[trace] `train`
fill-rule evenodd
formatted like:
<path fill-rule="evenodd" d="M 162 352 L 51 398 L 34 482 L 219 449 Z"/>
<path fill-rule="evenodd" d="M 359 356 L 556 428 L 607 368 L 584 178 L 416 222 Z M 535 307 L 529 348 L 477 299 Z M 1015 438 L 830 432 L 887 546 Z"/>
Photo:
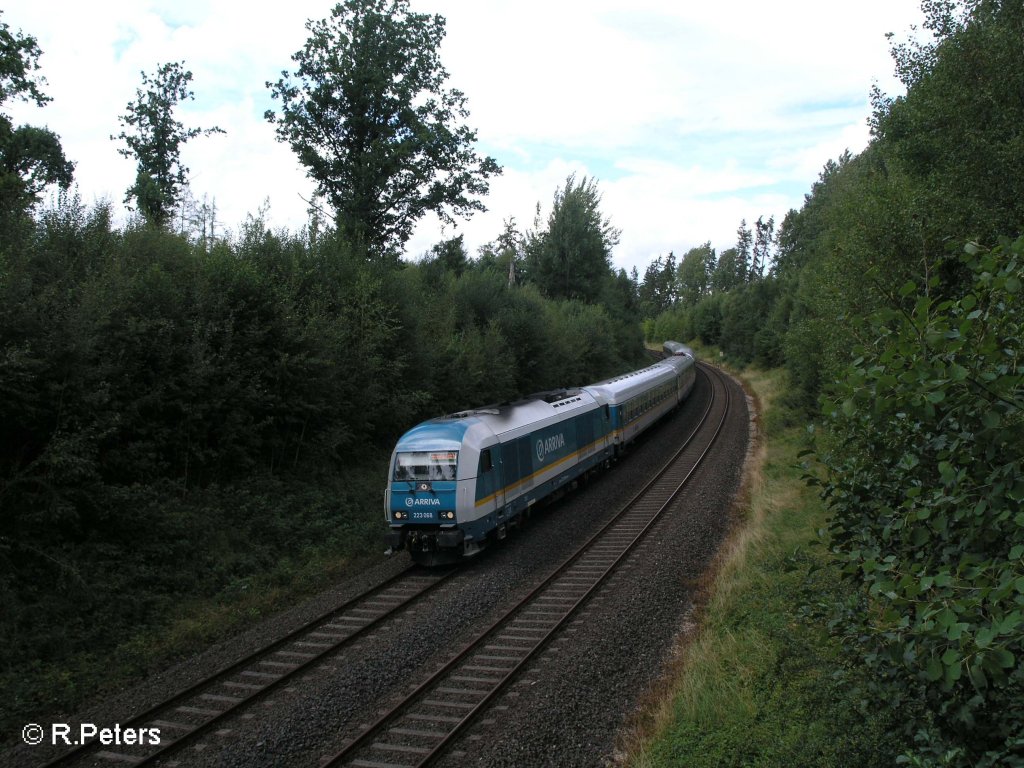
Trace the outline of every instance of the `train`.
<path fill-rule="evenodd" d="M 509 531 L 524 523 L 537 503 L 554 498 L 596 471 L 607 467 L 643 432 L 686 399 L 695 385 L 697 356 L 687 346 L 671 341 L 663 343 L 664 358 L 644 368 L 590 385 L 537 393 L 520 400 L 467 410 L 422 422 L 400 437 L 392 454 L 385 496 L 385 515 L 389 530 L 384 535 L 387 554 L 407 549 L 414 561 L 426 565 L 450 564 L 477 554 L 493 541 L 504 539 Z"/>

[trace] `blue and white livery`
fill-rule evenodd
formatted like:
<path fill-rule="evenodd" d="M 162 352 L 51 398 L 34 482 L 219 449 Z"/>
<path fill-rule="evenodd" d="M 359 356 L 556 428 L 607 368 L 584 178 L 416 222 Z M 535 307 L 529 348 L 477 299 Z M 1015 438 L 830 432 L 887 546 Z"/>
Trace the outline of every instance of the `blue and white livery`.
<path fill-rule="evenodd" d="M 519 401 L 462 412 L 421 423 L 401 437 L 391 458 L 389 483 L 385 493 L 385 515 L 390 528 L 384 539 L 390 551 L 408 548 L 414 560 L 428 564 L 448 562 L 477 553 L 491 540 L 504 538 L 509 529 L 523 522 L 536 502 L 564 491 L 584 475 L 608 465 L 639 434 L 687 397 L 695 380 L 695 360 L 692 353 L 674 353 L 669 357 L 644 369 L 586 387 L 538 394 Z"/>

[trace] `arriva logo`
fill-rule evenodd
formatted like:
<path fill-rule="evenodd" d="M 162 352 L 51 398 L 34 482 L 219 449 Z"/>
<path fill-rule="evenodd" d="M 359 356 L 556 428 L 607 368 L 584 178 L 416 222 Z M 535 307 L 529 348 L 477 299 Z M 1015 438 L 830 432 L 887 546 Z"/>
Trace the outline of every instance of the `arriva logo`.
<path fill-rule="evenodd" d="M 564 435 L 561 432 L 546 439 L 539 439 L 536 444 L 536 454 L 539 461 L 543 462 L 548 454 L 564 447 L 565 443 Z"/>
<path fill-rule="evenodd" d="M 408 507 L 419 506 L 417 507 L 430 506 L 440 506 L 441 504 L 440 499 L 436 497 L 421 497 L 419 498 L 407 497 L 404 504 Z"/>

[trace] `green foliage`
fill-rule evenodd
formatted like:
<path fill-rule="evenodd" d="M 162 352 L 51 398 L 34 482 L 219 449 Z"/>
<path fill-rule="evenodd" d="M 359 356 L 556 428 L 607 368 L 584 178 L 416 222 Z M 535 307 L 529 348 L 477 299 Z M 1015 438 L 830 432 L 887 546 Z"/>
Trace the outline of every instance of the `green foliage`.
<path fill-rule="evenodd" d="M 516 225 L 514 217 L 504 220 L 504 227 L 502 233 L 493 241 L 481 246 L 476 264 L 477 268 L 495 271 L 507 277 L 509 284 L 515 284 L 520 281 L 524 270 L 523 260 L 524 240 Z"/>
<path fill-rule="evenodd" d="M 618 241 L 620 232 L 612 226 L 610 220 L 602 217 L 599 209 L 600 199 L 596 181 L 585 177 L 577 183 L 574 173 L 567 178 L 565 187 L 556 190 L 546 229 L 530 233 L 526 246 L 526 265 L 530 280 L 539 287 L 543 294 L 551 298 L 577 300 L 593 303 L 599 299 L 604 286 L 611 274 L 611 250 Z"/>
<path fill-rule="evenodd" d="M 779 365 L 783 359 L 782 345 L 788 328 L 788 304 L 780 299 L 782 286 L 779 280 L 770 277 L 739 286 L 730 291 L 708 294 L 692 306 L 679 305 L 657 316 L 651 324 L 649 338 L 654 341 L 673 338 L 694 339 L 705 345 L 716 345 L 737 364 L 756 363 L 763 366 Z"/>
<path fill-rule="evenodd" d="M 777 280 L 760 280 L 745 285 L 725 295 L 722 301 L 720 337 L 717 343 L 726 354 L 740 363 L 754 362 L 764 366 L 773 366 L 781 362 L 780 341 L 784 328 L 780 327 L 778 316 L 773 310 L 776 305 L 780 287 Z"/>
<path fill-rule="evenodd" d="M 754 240 L 751 252 L 751 262 L 748 274 L 748 281 L 757 281 L 762 279 L 769 268 L 769 264 L 772 260 L 776 245 L 775 224 L 773 215 L 765 222 L 763 216 L 758 218 L 754 228 Z"/>
<path fill-rule="evenodd" d="M 807 414 L 823 392 L 829 397 L 826 494 L 834 514 L 833 552 L 856 596 L 834 601 L 834 628 L 870 681 L 848 684 L 847 694 L 875 708 L 887 706 L 917 745 L 901 761 L 918 765 L 1021 765 L 1024 761 L 1022 643 L 1024 639 L 1024 549 L 1021 472 L 1020 286 L 1022 242 L 1005 242 L 990 252 L 973 245 L 962 259 L 947 257 L 948 241 L 997 242 L 1001 233 L 1019 237 L 1024 216 L 1022 202 L 1024 5 L 994 0 L 926 0 L 922 4 L 931 41 L 895 44 L 892 55 L 908 93 L 892 100 L 875 91 L 874 139 L 864 152 L 828 162 L 799 210 L 787 214 L 778 234 L 775 264 L 763 279 L 749 280 L 763 262 L 762 244 L 771 243 L 771 222 L 760 221 L 753 237 L 741 223 L 738 246 L 721 254 L 711 280 L 712 293 L 693 304 L 673 307 L 644 326 L 651 338 L 695 338 L 716 344 L 734 361 L 784 362 L 791 379 L 785 402 Z"/>
<path fill-rule="evenodd" d="M 644 317 L 656 317 L 674 305 L 679 298 L 679 283 L 675 255 L 671 252 L 663 258 L 660 254 L 650 263 L 645 271 L 642 283 L 638 287 L 638 293 L 639 305 Z"/>
<path fill-rule="evenodd" d="M 71 184 L 74 166 L 64 156 L 59 137 L 48 129 L 29 126 L 15 127 L 8 116 L 0 111 L 0 219 L 20 214 L 34 204 L 45 187 L 55 184 L 66 190 Z M 12 32 L 7 24 L 0 21 L 0 109 L 12 98 L 33 102 L 40 107 L 52 100 L 41 91 L 42 79 L 33 74 L 39 69 L 38 61 L 41 51 L 34 37 Z M 5 225 L 0 232 L 9 237 L 8 222 L 0 222 Z"/>
<path fill-rule="evenodd" d="M 446 274 L 440 280 L 435 277 L 432 263 L 418 268 L 409 267 L 399 273 L 395 286 L 404 338 L 427 339 L 432 343 L 399 345 L 405 352 L 406 388 L 423 398 L 420 409 L 424 416 L 452 412 L 487 403 L 508 400 L 539 390 L 576 385 L 629 369 L 642 358 L 643 350 L 634 316 L 617 306 L 613 295 L 609 305 L 590 305 L 579 302 L 556 302 L 543 298 L 534 286 L 509 287 L 506 276 L 493 269 L 468 269 L 462 275 Z"/>
<path fill-rule="evenodd" d="M 1024 16 L 1020 2 L 923 2 L 931 42 L 899 44 L 892 51 L 908 94 L 893 100 L 875 92 L 874 140 L 859 156 L 844 155 L 826 165 L 800 210 L 788 213 L 778 234 L 776 263 L 763 280 L 741 281 L 745 238 L 719 258 L 709 295 L 691 306 L 672 308 L 647 326 L 655 338 L 672 336 L 713 341 L 733 360 L 784 361 L 792 384 L 784 398 L 791 407 L 808 410 L 823 391 L 829 397 L 823 459 L 830 470 L 823 489 L 834 517 L 831 529 L 833 556 L 854 595 L 823 600 L 850 656 L 834 665 L 847 681 L 837 695 L 858 699 L 906 726 L 900 738 L 915 746 L 898 761 L 921 766 L 1024 765 L 1024 666 L 1024 530 L 1022 477 L 1020 292 L 1024 241 L 1006 242 L 990 251 L 972 245 L 961 259 L 946 256 L 949 240 L 995 243 L 1002 232 L 1018 237 L 1024 217 L 1020 185 L 1024 118 L 1022 92 Z M 750 253 L 761 253 L 756 235 Z"/>
<path fill-rule="evenodd" d="M 469 259 L 464 245 L 463 235 L 435 244 L 422 263 L 422 267 L 435 278 L 439 279 L 442 275 L 447 273 L 458 277 L 469 267 Z"/>
<path fill-rule="evenodd" d="M 712 277 L 717 260 L 714 249 L 709 241 L 702 245 L 691 249 L 682 257 L 677 272 L 679 299 L 684 307 L 690 307 L 696 305 L 699 301 L 710 293 Z"/>
<path fill-rule="evenodd" d="M 991 243 L 1002 233 L 1019 231 L 1024 213 L 1024 103 L 1019 96 L 1024 90 L 1024 5 L 1002 0 L 975 0 L 963 3 L 925 2 L 926 27 L 934 36 L 928 44 L 908 43 L 896 46 L 893 52 L 898 71 L 909 92 L 896 100 L 875 96 L 874 132 L 885 145 L 893 167 L 913 178 L 917 192 L 912 213 L 919 216 L 924 233 L 935 241 L 953 232 Z"/>
<path fill-rule="evenodd" d="M 968 286 L 939 295 L 941 273 L 904 284 L 889 306 L 871 317 L 869 339 L 858 352 L 825 416 L 833 438 L 821 457 L 830 472 L 822 490 L 833 514 L 831 547 L 846 578 L 860 587 L 858 599 L 837 615 L 837 629 L 876 676 L 874 696 L 898 709 L 908 702 L 925 702 L 929 717 L 907 719 L 908 732 L 919 743 L 907 760 L 919 765 L 1023 765 L 1024 715 L 1024 489 L 1024 412 L 1021 282 L 1024 278 L 1024 237 L 988 251 L 971 244 L 959 261 L 972 277 Z"/>
<path fill-rule="evenodd" d="M 56 185 L 66 190 L 72 182 L 74 165 L 65 158 L 59 137 L 48 129 L 29 126 L 14 128 L 5 116 L 0 115 L 0 212 L 21 212 L 39 200 L 40 195 L 47 186 Z"/>
<path fill-rule="evenodd" d="M 623 268 L 604 284 L 599 307 L 607 312 L 611 322 L 610 335 L 604 345 L 607 350 L 619 356 L 625 366 L 642 359 L 644 338 L 639 321 L 641 316 L 636 290 L 636 285 Z"/>
<path fill-rule="evenodd" d="M 782 342 L 784 359 L 797 387 L 796 398 L 806 404 L 814 403 L 822 387 L 838 376 L 850 358 L 850 349 L 856 342 L 856 318 L 863 317 L 882 303 L 887 286 L 899 285 L 924 268 L 932 244 L 923 240 L 920 222 L 909 214 L 915 193 L 905 176 L 889 173 L 882 145 L 874 145 L 855 158 L 844 156 L 836 163 L 827 164 L 802 210 L 788 217 L 780 237 L 781 249 L 777 273 L 787 297 L 788 329 Z"/>
<path fill-rule="evenodd" d="M 108 207 L 85 211 L 77 199 L 63 198 L 58 208 L 41 214 L 34 236 L 9 249 L 0 265 L 0 568 L 4 599 L 0 638 L 5 649 L 4 688 L 17 694 L 0 720 L 69 705 L 105 679 L 95 665 L 121 641 L 128 627 L 156 631 L 167 623 L 177 596 L 210 597 L 236 579 L 248 577 L 315 546 L 346 552 L 367 551 L 374 528 L 355 523 L 364 510 L 377 511 L 378 486 L 349 498 L 351 473 L 371 459 L 372 475 L 381 476 L 388 436 L 409 423 L 415 410 L 393 395 L 392 375 L 402 369 L 392 357 L 395 328 L 384 279 L 367 268 L 362 257 L 326 237 L 315 250 L 300 241 L 250 229 L 236 251 L 223 244 L 208 252 L 163 231 L 144 226 L 113 232 Z"/>
<path fill-rule="evenodd" d="M 712 286 L 715 291 L 727 291 L 740 285 L 745 281 L 746 270 L 742 255 L 737 248 L 733 247 L 722 252 L 719 256 L 712 274 Z"/>
<path fill-rule="evenodd" d="M 9 25 L 5 22 L 0 21 L 0 106 L 13 97 L 34 101 L 39 107 L 51 100 L 40 88 L 43 80 L 34 74 L 40 69 L 38 61 L 41 51 L 35 38 L 18 33 L 11 33 Z"/>
<path fill-rule="evenodd" d="M 501 172 L 493 158 L 480 158 L 472 148 L 477 134 L 462 123 L 468 115 L 465 96 L 458 90 L 444 88 L 448 74 L 440 62 L 439 49 L 445 33 L 445 18 L 410 12 L 408 0 L 347 0 L 334 6 L 330 18 L 306 23 L 310 34 L 303 48 L 293 55 L 298 70 L 266 85 L 281 103 L 280 115 L 269 109 L 265 118 L 274 125 L 278 138 L 291 146 L 317 186 L 318 193 L 332 205 L 338 230 L 376 255 L 397 254 L 419 219 L 432 210 L 447 224 L 485 207 L 477 198 L 488 191 L 487 178 Z"/>
<path fill-rule="evenodd" d="M 830 381 L 842 376 L 852 348 L 858 341 L 858 320 L 884 304 L 886 293 L 940 260 L 940 291 L 968 279 L 961 265 L 940 259 L 950 238 L 992 243 L 1001 235 L 1019 233 L 1024 214 L 1021 180 L 1024 176 L 1024 103 L 1020 98 L 1024 68 L 1024 11 L 1019 3 L 930 1 L 922 4 L 929 41 L 893 44 L 896 69 L 909 91 L 895 100 L 874 92 L 873 142 L 856 158 L 848 152 L 827 163 L 800 210 L 789 211 L 774 239 L 771 220 L 759 219 L 752 232 L 741 222 L 735 247 L 722 252 L 711 275 L 710 288 L 722 297 L 697 310 L 691 290 L 682 310 L 673 306 L 663 325 L 684 328 L 705 342 L 721 340 L 723 351 L 739 360 L 784 361 L 794 384 L 792 402 L 810 408 Z M 774 241 L 778 253 L 766 280 L 778 280 L 769 297 L 751 294 L 746 286 L 765 265 Z"/>
<path fill-rule="evenodd" d="M 159 227 L 166 226 L 175 207 L 180 201 L 189 170 L 180 160 L 180 146 L 196 136 L 225 132 L 218 127 L 204 129 L 187 128 L 172 115 L 180 101 L 195 99 L 189 87 L 193 74 L 183 68 L 184 62 L 170 62 L 160 66 L 152 78 L 141 72 L 143 88 L 137 89 L 137 100 L 127 103 L 127 113 L 118 119 L 125 130 L 110 139 L 123 141 L 126 146 L 117 150 L 120 155 L 137 160 L 137 179 L 125 196 L 126 204 L 134 200 L 136 208 L 147 221 Z"/>

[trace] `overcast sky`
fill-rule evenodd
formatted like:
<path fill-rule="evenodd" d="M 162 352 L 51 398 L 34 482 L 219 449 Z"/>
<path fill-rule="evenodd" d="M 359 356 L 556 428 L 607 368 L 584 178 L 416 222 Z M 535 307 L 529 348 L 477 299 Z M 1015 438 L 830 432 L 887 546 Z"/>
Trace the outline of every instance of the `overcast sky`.
<path fill-rule="evenodd" d="M 800 204 L 826 161 L 848 149 L 858 153 L 868 142 L 869 91 L 874 82 L 889 94 L 899 93 L 885 34 L 904 39 L 921 19 L 918 0 L 862 0 L 854 4 L 825 0 L 630 0 L 411 0 L 415 11 L 442 14 L 448 21 L 441 59 L 451 75 L 449 84 L 467 94 L 471 126 L 478 131 L 478 152 L 493 156 L 504 169 L 485 201 L 488 211 L 443 232 L 433 215 L 422 221 L 406 252 L 416 259 L 441 238 L 463 233 L 470 252 L 499 235 L 504 219 L 514 216 L 521 229 L 532 227 L 537 202 L 547 214 L 554 193 L 570 173 L 597 178 L 604 212 L 623 233 L 613 256 L 615 266 L 643 270 L 653 257 L 673 251 L 678 255 L 708 239 L 719 251 L 732 245 L 739 222 L 774 215 L 777 222 Z M 118 208 L 134 176 L 133 162 L 117 154 L 118 119 L 141 83 L 140 70 L 153 74 L 161 63 L 181 60 L 194 75 L 195 101 L 182 105 L 177 116 L 189 127 L 221 126 L 227 134 L 193 139 L 183 150 L 194 196 L 216 201 L 219 220 L 232 231 L 269 200 L 269 225 L 297 230 L 306 222 L 304 201 L 313 189 L 290 149 L 276 141 L 263 111 L 274 106 L 264 82 L 277 79 L 306 38 L 305 21 L 328 17 L 332 2 L 308 0 L 268 3 L 232 0 L 73 0 L 6 0 L 1 18 L 14 30 L 35 36 L 42 50 L 41 71 L 53 102 L 42 109 L 9 103 L 16 122 L 47 126 L 60 135 L 84 202 L 111 199 Z"/>

